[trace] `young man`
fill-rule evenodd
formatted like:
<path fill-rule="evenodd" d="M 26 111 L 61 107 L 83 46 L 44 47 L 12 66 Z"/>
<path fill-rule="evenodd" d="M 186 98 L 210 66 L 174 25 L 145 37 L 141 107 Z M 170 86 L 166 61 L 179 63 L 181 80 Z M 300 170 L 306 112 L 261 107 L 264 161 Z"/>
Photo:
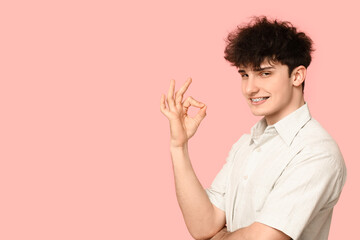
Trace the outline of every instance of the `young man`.
<path fill-rule="evenodd" d="M 312 42 L 310 38 L 287 22 L 271 21 L 264 17 L 255 19 L 247 25 L 239 27 L 228 38 L 228 44 L 225 50 L 225 59 L 237 67 L 242 79 L 242 92 L 253 114 L 259 116 L 264 116 L 251 130 L 251 134 L 245 134 L 233 145 L 226 162 L 209 189 L 204 189 L 199 182 L 192 168 L 188 152 L 188 141 L 195 133 L 199 125 L 206 115 L 206 105 L 190 97 L 183 101 L 183 97 L 191 82 L 191 78 L 175 93 L 175 81 L 171 81 L 167 97 L 161 96 L 161 111 L 169 119 L 171 136 L 170 149 L 174 171 L 177 198 L 189 231 L 195 239 L 278 240 L 298 239 L 303 240 L 327 240 L 333 208 L 339 198 L 346 176 L 346 168 L 340 150 L 335 142 L 316 120 L 312 118 L 303 94 L 307 68 L 311 62 Z M 193 118 L 186 115 L 190 106 L 199 108 L 197 115 Z"/>

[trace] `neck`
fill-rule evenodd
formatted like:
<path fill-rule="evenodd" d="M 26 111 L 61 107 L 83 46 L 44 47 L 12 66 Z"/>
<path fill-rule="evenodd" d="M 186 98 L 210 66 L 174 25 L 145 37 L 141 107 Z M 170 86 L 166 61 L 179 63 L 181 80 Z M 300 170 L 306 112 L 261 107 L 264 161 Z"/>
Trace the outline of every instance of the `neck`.
<path fill-rule="evenodd" d="M 306 103 L 305 102 L 303 95 L 301 97 L 297 98 L 295 98 L 292 102 L 292 104 L 288 105 L 287 109 L 283 109 L 281 115 L 276 115 L 278 114 L 273 115 L 265 116 L 265 119 L 267 123 L 267 125 L 272 125 L 279 121 L 302 106 Z"/>

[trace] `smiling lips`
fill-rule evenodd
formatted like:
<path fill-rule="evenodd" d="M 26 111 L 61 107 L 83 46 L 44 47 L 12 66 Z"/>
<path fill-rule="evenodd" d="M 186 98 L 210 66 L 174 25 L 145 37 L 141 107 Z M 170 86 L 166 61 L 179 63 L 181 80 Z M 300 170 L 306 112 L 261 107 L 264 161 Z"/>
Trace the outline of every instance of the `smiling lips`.
<path fill-rule="evenodd" d="M 258 98 L 250 98 L 252 104 L 257 105 L 261 104 L 266 101 L 269 97 L 260 97 Z"/>

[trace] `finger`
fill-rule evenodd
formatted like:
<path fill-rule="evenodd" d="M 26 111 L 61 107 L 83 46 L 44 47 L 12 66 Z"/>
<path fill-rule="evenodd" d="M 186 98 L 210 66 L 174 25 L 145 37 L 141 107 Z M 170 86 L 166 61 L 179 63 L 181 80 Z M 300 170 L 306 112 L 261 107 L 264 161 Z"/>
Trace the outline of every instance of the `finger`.
<path fill-rule="evenodd" d="M 175 107 L 174 95 L 175 85 L 175 80 L 171 80 L 170 82 L 170 86 L 168 92 L 167 98 L 166 100 L 168 104 L 170 110 L 173 110 Z"/>
<path fill-rule="evenodd" d="M 184 101 L 183 108 L 186 113 L 188 109 L 191 105 L 192 106 L 200 108 L 204 106 L 205 106 L 205 104 L 200 102 L 196 100 L 190 96 Z"/>
<path fill-rule="evenodd" d="M 198 122 L 200 124 L 202 120 L 206 117 L 206 111 L 207 107 L 205 104 L 198 112 L 194 117 L 194 120 Z"/>
<path fill-rule="evenodd" d="M 190 77 L 179 90 L 179 91 L 176 92 L 175 97 L 175 101 L 177 105 L 182 101 L 184 93 L 186 92 L 192 81 L 192 80 Z"/>
<path fill-rule="evenodd" d="M 163 93 L 161 96 L 160 104 L 160 108 L 161 112 L 165 115 L 167 115 L 168 109 L 166 107 L 165 100 L 165 96 Z"/>

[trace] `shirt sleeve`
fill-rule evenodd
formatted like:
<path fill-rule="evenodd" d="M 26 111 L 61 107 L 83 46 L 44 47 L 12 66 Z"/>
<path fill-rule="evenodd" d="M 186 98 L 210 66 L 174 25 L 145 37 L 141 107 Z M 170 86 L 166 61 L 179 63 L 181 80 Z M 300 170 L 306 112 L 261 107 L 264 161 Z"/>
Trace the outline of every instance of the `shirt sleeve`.
<path fill-rule="evenodd" d="M 210 188 L 206 189 L 206 192 L 211 202 L 218 208 L 224 211 L 225 211 L 225 197 L 227 190 L 229 178 L 231 173 L 235 156 L 236 153 L 244 142 L 246 142 L 246 136 L 248 135 L 244 135 L 234 144 L 233 144 L 225 163 L 220 171 L 215 178 L 210 187 Z"/>
<path fill-rule="evenodd" d="M 280 230 L 295 240 L 299 238 L 305 227 L 317 216 L 320 211 L 332 210 L 339 198 L 346 176 L 346 170 L 341 153 L 331 153 L 324 151 L 314 152 L 314 149 L 303 149 L 293 160 L 285 169 L 264 201 L 264 205 L 254 221 L 256 221 Z"/>

